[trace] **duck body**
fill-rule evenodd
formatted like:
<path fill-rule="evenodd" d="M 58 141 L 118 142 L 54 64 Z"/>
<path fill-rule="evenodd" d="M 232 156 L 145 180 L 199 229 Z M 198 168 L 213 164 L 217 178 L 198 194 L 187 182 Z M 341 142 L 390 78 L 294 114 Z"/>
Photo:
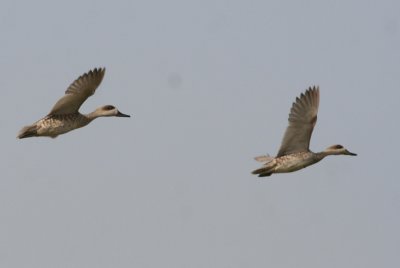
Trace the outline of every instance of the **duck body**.
<path fill-rule="evenodd" d="M 83 127 L 89 124 L 92 121 L 88 117 L 79 113 L 74 114 L 54 115 L 49 115 L 43 118 L 31 125 L 23 128 L 17 138 L 23 138 L 39 136 L 43 136 L 48 137 L 55 138 L 59 135 L 64 134 L 75 129 Z"/>
<path fill-rule="evenodd" d="M 97 88 L 100 84 L 104 76 L 105 72 L 105 68 L 97 68 L 82 75 L 71 84 L 65 92 L 65 95 L 57 101 L 48 115 L 31 125 L 22 128 L 17 137 L 21 139 L 31 137 L 42 136 L 54 138 L 69 131 L 86 126 L 94 119 L 100 117 L 107 117 L 111 116 L 120 117 L 131 117 L 120 112 L 113 105 L 106 105 L 98 108 L 91 113 L 85 115 L 80 113 L 79 109 L 86 99 L 94 94 Z"/>
<path fill-rule="evenodd" d="M 318 162 L 324 158 L 320 155 L 312 152 L 299 152 L 274 158 L 270 161 L 265 163 L 263 167 L 253 171 L 253 174 L 259 174 L 260 177 L 270 176 L 273 173 L 287 173 L 296 171 L 302 169 Z"/>
<path fill-rule="evenodd" d="M 314 86 L 309 88 L 305 93 L 300 95 L 293 104 L 289 116 L 289 124 L 286 130 L 278 153 L 276 157 L 262 156 L 254 158 L 258 161 L 264 163 L 262 167 L 255 170 L 251 173 L 262 177 L 269 176 L 274 173 L 284 173 L 293 172 L 304 168 L 314 164 L 320 161 L 328 155 L 348 155 L 355 156 L 356 154 L 350 152 L 341 145 L 333 145 L 320 152 L 316 153 L 310 151 L 309 146 L 312 133 L 317 120 L 317 115 L 319 104 L 319 88 Z"/>

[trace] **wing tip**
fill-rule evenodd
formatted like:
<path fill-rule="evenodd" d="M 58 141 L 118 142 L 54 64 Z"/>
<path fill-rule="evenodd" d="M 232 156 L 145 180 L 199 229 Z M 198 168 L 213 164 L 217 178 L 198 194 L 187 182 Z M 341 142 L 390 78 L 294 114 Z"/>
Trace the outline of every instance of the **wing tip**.
<path fill-rule="evenodd" d="M 101 80 L 104 77 L 106 69 L 105 67 L 98 67 L 94 68 L 90 70 L 88 70 L 90 71 L 86 73 L 82 76 L 99 76 L 97 75 L 101 76 Z"/>

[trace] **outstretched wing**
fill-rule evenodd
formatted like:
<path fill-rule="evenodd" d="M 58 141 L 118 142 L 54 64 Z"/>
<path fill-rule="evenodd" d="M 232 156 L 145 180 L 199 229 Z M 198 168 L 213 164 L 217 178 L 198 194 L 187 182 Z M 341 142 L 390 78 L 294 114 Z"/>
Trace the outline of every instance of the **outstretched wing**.
<path fill-rule="evenodd" d="M 105 68 L 96 68 L 82 75 L 71 84 L 65 92 L 65 95 L 60 99 L 59 99 L 50 112 L 49 115 L 54 115 L 69 114 L 74 113 L 78 111 L 80 107 L 87 98 L 94 94 L 96 89 L 100 84 L 104 76 L 105 72 Z"/>
<path fill-rule="evenodd" d="M 289 154 L 309 150 L 309 145 L 313 129 L 316 123 L 319 103 L 319 87 L 314 86 L 309 88 L 305 93 L 300 95 L 293 104 L 289 116 L 289 124 L 285 132 L 281 146 L 277 155 L 278 157 Z"/>

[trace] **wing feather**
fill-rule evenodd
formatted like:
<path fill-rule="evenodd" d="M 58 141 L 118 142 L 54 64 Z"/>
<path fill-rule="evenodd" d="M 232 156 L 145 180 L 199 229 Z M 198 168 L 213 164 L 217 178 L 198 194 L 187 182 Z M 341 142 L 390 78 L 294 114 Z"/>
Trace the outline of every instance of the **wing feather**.
<path fill-rule="evenodd" d="M 314 86 L 309 88 L 305 93 L 300 95 L 293 104 L 289 116 L 289 124 L 285 132 L 277 157 L 289 154 L 309 150 L 309 145 L 312 133 L 317 120 L 317 116 L 319 104 L 319 87 Z"/>
<path fill-rule="evenodd" d="M 97 88 L 100 84 L 104 76 L 105 72 L 105 68 L 96 68 L 82 75 L 73 82 L 67 89 L 64 96 L 59 99 L 50 112 L 49 115 L 56 115 L 76 113 L 87 98 L 94 94 Z"/>

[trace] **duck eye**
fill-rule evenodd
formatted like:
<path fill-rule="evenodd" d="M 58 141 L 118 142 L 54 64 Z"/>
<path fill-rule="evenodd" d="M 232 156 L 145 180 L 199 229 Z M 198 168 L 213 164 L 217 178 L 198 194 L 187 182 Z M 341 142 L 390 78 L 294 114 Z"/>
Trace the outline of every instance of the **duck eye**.
<path fill-rule="evenodd" d="M 344 147 L 340 145 L 336 145 L 335 148 L 336 149 L 342 149 Z"/>

